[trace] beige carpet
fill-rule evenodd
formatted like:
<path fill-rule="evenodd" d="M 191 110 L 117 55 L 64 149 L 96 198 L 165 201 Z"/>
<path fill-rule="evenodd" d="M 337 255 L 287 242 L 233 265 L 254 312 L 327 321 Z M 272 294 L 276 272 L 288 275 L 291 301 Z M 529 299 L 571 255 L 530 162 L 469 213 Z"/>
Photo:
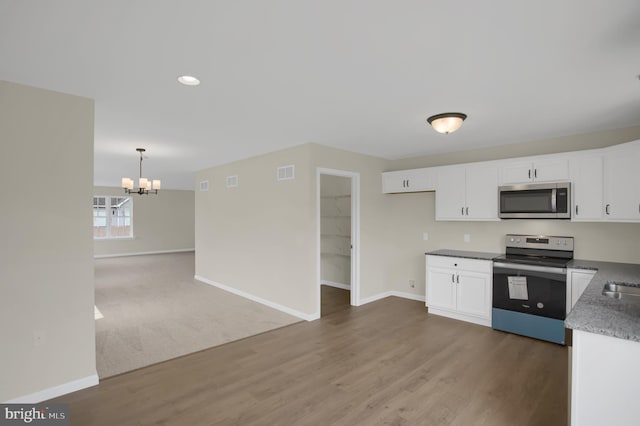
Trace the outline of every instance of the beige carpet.
<path fill-rule="evenodd" d="M 194 280 L 194 253 L 171 254 L 95 259 L 95 304 L 104 317 L 96 320 L 96 351 L 98 375 L 103 378 L 260 333 L 300 321 L 300 319 Z"/>

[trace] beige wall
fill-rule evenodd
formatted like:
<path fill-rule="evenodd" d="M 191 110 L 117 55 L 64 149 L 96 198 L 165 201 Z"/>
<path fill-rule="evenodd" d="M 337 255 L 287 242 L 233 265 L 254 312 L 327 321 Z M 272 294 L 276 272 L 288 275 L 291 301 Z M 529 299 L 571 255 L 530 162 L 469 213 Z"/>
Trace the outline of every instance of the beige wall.
<path fill-rule="evenodd" d="M 0 81 L 0 170 L 2 210 L 0 254 L 2 264 L 0 274 L 0 402 L 14 399 L 96 374 L 93 306 L 94 296 L 91 220 L 91 210 L 93 170 L 93 122 L 94 112 L 92 100 Z M 36 344 L 36 337 L 42 337 L 40 344 Z"/>
<path fill-rule="evenodd" d="M 160 190 L 158 195 L 131 195 L 133 203 L 133 223 L 134 239 L 122 239 L 94 240 L 94 255 L 99 256 L 105 256 L 194 249 L 195 197 L 194 191 L 186 190 Z M 120 188 L 108 187 L 94 187 L 94 195 L 115 195 L 122 196 L 124 191 Z"/>
<path fill-rule="evenodd" d="M 360 255 L 361 269 L 361 298 L 367 298 L 386 291 L 388 276 L 385 261 L 389 247 L 386 241 L 388 232 L 385 197 L 381 192 L 381 174 L 387 161 L 314 144 L 308 144 L 198 172 L 195 181 L 209 180 L 209 192 L 196 191 L 196 275 L 287 307 L 307 315 L 318 314 L 317 270 L 316 171 L 318 167 L 328 168 L 360 173 L 361 233 Z M 296 164 L 296 180 L 279 182 L 275 181 L 276 167 L 289 164 Z M 226 175 L 239 175 L 238 188 L 225 188 Z"/>
<path fill-rule="evenodd" d="M 316 312 L 315 273 L 315 212 L 313 208 L 313 195 L 310 190 L 312 182 L 312 172 L 310 168 L 310 145 L 296 147 L 201 171 L 196 174 L 196 183 L 205 180 L 209 180 L 209 191 L 196 191 L 196 207 L 195 211 L 196 229 L 196 275 L 286 307 L 305 314 Z M 276 181 L 276 167 L 295 164 L 295 180 Z M 238 175 L 239 187 L 225 188 L 225 176 Z"/>
<path fill-rule="evenodd" d="M 381 173 L 385 168 L 387 161 L 379 158 L 363 155 L 311 143 L 311 159 L 314 172 L 319 167 L 359 173 L 360 179 L 360 299 L 366 299 L 384 292 L 388 290 L 390 279 L 389 271 L 390 265 L 388 261 L 389 252 L 393 250 L 389 243 L 390 239 L 387 212 L 390 205 L 381 191 Z M 314 174 L 310 192 L 314 195 L 313 200 L 313 208 L 315 212 L 315 192 L 317 187 Z"/>
<path fill-rule="evenodd" d="M 575 236 L 577 258 L 640 263 L 640 224 L 619 224 L 573 223 L 565 221 L 439 222 L 434 221 L 434 193 L 381 194 L 381 175 L 383 171 L 566 151 L 607 146 L 640 138 L 640 127 L 514 145 L 462 154 L 456 153 L 428 158 L 389 161 L 314 144 L 304 145 L 200 172 L 196 181 L 207 179 L 211 182 L 209 192 L 196 192 L 196 273 L 211 280 L 308 314 L 316 313 L 318 304 L 317 279 L 316 169 L 320 167 L 360 173 L 360 299 L 366 299 L 391 290 L 424 297 L 424 252 L 444 248 L 502 253 L 505 233 L 543 233 Z M 296 163 L 296 181 L 275 182 L 275 167 Z M 226 175 L 239 175 L 240 187 L 231 189 L 223 187 Z M 463 234 L 471 235 L 471 243 L 463 243 Z M 429 232 L 429 241 L 423 241 L 423 232 Z M 415 287 L 410 287 L 409 280 L 415 281 Z"/>

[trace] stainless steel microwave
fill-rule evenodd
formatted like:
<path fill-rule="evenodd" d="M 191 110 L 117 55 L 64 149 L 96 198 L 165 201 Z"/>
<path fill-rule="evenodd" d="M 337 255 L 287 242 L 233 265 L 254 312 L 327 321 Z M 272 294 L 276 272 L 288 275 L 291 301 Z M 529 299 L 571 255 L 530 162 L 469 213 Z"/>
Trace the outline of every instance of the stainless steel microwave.
<path fill-rule="evenodd" d="M 571 186 L 570 182 L 561 182 L 561 183 L 527 184 L 504 186 L 499 186 L 499 217 L 506 219 L 570 219 L 571 215 L 571 210 L 570 205 L 571 201 L 570 192 Z"/>

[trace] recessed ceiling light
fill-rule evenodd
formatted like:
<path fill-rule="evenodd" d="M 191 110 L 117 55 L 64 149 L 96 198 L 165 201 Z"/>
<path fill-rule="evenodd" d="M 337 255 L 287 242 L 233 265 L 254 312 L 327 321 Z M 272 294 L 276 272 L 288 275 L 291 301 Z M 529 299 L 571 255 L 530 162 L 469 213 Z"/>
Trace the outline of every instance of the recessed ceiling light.
<path fill-rule="evenodd" d="M 200 80 L 199 80 L 195 77 L 187 75 L 183 75 L 183 76 L 178 77 L 178 81 L 182 84 L 189 86 L 196 86 L 200 84 Z"/>

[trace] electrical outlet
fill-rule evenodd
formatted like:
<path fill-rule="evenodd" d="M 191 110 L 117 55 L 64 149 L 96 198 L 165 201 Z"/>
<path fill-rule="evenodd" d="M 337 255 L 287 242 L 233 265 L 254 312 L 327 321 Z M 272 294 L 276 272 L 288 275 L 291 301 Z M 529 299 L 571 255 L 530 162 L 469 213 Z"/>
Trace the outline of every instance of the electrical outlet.
<path fill-rule="evenodd" d="M 425 241 L 429 240 L 429 237 L 428 232 L 423 232 L 423 240 Z"/>
<path fill-rule="evenodd" d="M 415 288 L 415 280 L 409 280 L 409 285 L 411 288 Z"/>
<path fill-rule="evenodd" d="M 463 237 L 465 243 L 469 243 L 471 240 L 471 238 L 470 234 L 464 234 Z"/>

